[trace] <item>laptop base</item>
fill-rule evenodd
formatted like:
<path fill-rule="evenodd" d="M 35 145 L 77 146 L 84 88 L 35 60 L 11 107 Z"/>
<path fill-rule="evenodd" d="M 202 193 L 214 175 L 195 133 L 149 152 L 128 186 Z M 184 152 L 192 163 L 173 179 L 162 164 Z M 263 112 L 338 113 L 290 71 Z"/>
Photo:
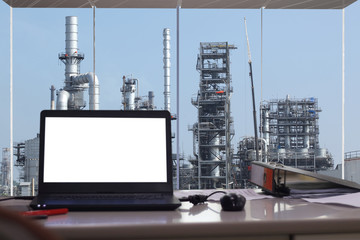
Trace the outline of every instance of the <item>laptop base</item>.
<path fill-rule="evenodd" d="M 35 197 L 30 204 L 30 207 L 35 210 L 46 209 L 66 208 L 72 211 L 153 211 L 162 210 L 166 211 L 173 210 L 177 209 L 181 204 L 179 200 L 173 196 L 164 196 L 160 199 L 155 198 L 151 199 L 137 198 L 125 198 L 119 197 L 119 199 L 115 199 L 113 196 L 107 199 L 103 197 L 103 195 L 101 199 L 92 198 L 94 199 L 86 198 L 65 198 L 62 196 L 58 198 L 52 195 L 53 196 L 47 196 Z"/>

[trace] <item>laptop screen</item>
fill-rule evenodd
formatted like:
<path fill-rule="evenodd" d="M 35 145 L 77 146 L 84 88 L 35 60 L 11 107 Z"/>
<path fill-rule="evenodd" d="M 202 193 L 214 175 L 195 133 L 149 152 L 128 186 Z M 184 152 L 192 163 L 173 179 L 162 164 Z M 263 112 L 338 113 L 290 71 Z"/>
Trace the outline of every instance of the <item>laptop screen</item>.
<path fill-rule="evenodd" d="M 105 110 L 91 111 L 72 111 L 46 110 L 41 113 L 40 137 L 39 192 L 47 192 L 51 193 L 58 192 L 137 192 L 172 191 L 171 129 L 170 113 L 166 111 L 109 111 Z"/>
<path fill-rule="evenodd" d="M 167 182 L 166 159 L 166 129 L 165 118 L 137 118 L 71 117 L 48 117 L 45 121 L 44 178 L 44 183 L 70 182 Z"/>

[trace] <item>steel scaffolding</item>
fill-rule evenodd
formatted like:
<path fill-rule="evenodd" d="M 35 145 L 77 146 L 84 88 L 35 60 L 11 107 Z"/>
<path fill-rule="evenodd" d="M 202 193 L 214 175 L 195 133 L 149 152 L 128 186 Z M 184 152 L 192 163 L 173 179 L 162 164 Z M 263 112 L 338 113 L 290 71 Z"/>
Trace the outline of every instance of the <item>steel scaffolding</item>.
<path fill-rule="evenodd" d="M 196 159 L 191 162 L 197 167 L 198 179 L 198 188 L 214 188 L 221 187 L 225 184 L 228 187 L 230 175 L 231 156 L 233 151 L 231 144 L 231 138 L 234 134 L 233 121 L 230 115 L 230 99 L 232 91 L 230 69 L 230 50 L 237 48 L 225 42 L 205 42 L 200 44 L 200 53 L 198 56 L 196 69 L 200 72 L 200 78 L 199 89 L 197 97 L 190 102 L 198 109 L 198 122 L 189 130 L 193 131 L 194 137 L 194 154 Z"/>
<path fill-rule="evenodd" d="M 265 156 L 267 161 L 277 161 L 288 165 L 307 170 L 314 171 L 327 169 L 333 166 L 333 159 L 326 149 L 319 147 L 319 128 L 318 121 L 321 110 L 318 106 L 318 98 L 290 99 L 289 95 L 285 99 L 273 100 L 263 104 L 261 110 L 262 126 L 260 130 L 263 134 L 264 139 L 267 145 L 268 150 Z"/>

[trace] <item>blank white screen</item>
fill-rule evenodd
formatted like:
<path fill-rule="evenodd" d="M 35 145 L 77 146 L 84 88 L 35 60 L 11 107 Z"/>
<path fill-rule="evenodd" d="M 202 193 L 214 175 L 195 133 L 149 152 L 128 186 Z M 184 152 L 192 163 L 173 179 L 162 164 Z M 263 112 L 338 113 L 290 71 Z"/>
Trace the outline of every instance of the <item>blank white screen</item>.
<path fill-rule="evenodd" d="M 48 117 L 45 123 L 44 179 L 44 182 L 50 183 L 63 182 L 137 182 L 167 182 L 166 156 L 166 128 L 165 119 L 159 118 L 80 118 L 74 117 L 68 118 Z"/>

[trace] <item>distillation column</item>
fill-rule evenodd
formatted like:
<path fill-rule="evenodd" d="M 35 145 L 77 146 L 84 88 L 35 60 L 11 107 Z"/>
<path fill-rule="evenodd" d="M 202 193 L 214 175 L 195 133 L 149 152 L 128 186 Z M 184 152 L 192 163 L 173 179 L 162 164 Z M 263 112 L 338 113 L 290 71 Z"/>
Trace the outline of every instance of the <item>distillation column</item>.
<path fill-rule="evenodd" d="M 123 85 L 120 91 L 121 91 L 123 96 L 123 100 L 122 102 L 124 110 L 135 110 L 136 108 L 136 101 L 137 97 L 138 97 L 136 92 L 137 90 L 138 80 L 136 79 L 126 79 L 125 75 L 124 77 L 123 75 Z"/>
<path fill-rule="evenodd" d="M 200 43 L 200 51 L 197 62 L 197 69 L 200 73 L 199 93 L 196 99 L 192 99 L 192 103 L 198 110 L 198 122 L 194 124 L 192 129 L 194 136 L 194 154 L 197 158 L 198 176 L 198 182 L 199 188 L 217 188 L 225 185 L 228 186 L 229 172 L 232 152 L 231 143 L 231 136 L 234 134 L 232 130 L 232 119 L 230 115 L 230 99 L 232 91 L 231 85 L 230 64 L 230 50 L 236 48 L 226 42 L 213 42 L 209 43 Z"/>

